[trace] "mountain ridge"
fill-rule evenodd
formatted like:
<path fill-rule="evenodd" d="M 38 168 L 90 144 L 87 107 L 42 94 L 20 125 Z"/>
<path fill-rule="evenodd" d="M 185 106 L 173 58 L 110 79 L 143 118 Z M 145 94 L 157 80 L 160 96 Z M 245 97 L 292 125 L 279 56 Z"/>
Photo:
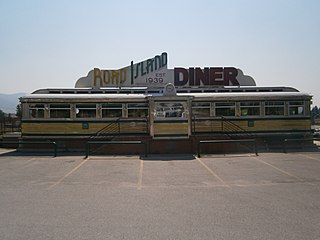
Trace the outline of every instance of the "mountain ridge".
<path fill-rule="evenodd" d="M 8 113 L 16 113 L 16 107 L 19 103 L 19 98 L 25 95 L 26 95 L 26 93 L 20 92 L 18 93 L 7 94 L 5 93 L 0 93 L 0 108 L 3 112 Z"/>

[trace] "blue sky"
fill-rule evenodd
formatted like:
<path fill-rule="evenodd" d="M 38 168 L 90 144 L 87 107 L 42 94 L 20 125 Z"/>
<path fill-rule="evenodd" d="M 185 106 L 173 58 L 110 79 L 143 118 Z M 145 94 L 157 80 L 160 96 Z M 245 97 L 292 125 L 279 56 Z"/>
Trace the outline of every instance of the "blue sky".
<path fill-rule="evenodd" d="M 253 77 L 259 86 L 291 86 L 314 95 L 314 103 L 320 107 L 320 30 L 320 0 L 230 0 L 222 1 L 210 0 L 184 1 L 176 0 L 150 1 L 138 0 L 134 1 L 60 0 L 51 1 L 47 0 L 0 0 L 0 93 L 29 92 L 41 88 L 64 87 L 73 87 L 77 79 L 86 75 L 91 68 L 116 69 L 130 64 L 131 60 L 137 62 L 164 52 L 168 53 L 169 68 L 196 66 L 232 66 L 242 69 L 244 73 Z"/>

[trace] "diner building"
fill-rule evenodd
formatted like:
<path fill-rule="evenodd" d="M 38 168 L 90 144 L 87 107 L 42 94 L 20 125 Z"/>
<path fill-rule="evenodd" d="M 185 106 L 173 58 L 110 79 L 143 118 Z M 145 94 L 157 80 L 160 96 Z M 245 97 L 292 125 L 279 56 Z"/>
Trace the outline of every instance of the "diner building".
<path fill-rule="evenodd" d="M 149 153 L 194 153 L 198 142 L 202 140 L 229 139 L 256 139 L 261 142 L 269 139 L 286 138 L 305 138 L 311 135 L 310 107 L 312 96 L 291 87 L 262 87 L 256 86 L 255 80 L 236 67 L 218 67 L 214 66 L 204 67 L 176 67 L 172 69 L 167 68 L 168 56 L 166 52 L 137 63 L 132 62 L 125 67 L 113 70 L 94 68 L 85 76 L 76 81 L 74 88 L 39 89 L 21 99 L 23 113 L 22 120 L 22 139 L 26 141 L 45 140 L 57 141 L 59 149 L 66 150 L 83 150 L 87 141 L 141 141 L 147 144 Z M 142 151 L 142 146 L 120 145 L 103 146 L 103 151 L 114 154 L 138 153 Z M 206 147 L 206 151 L 213 152 L 233 146 L 217 147 L 211 145 Z"/>

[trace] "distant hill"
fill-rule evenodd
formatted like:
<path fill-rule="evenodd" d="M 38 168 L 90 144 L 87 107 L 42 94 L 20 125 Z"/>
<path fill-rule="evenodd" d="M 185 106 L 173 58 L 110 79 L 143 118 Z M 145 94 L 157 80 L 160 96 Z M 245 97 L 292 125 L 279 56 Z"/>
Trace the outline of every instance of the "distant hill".
<path fill-rule="evenodd" d="M 27 94 L 25 93 L 20 93 L 8 94 L 4 94 L 0 93 L 0 108 L 3 112 L 8 113 L 16 113 L 16 107 L 19 103 L 19 98 Z"/>

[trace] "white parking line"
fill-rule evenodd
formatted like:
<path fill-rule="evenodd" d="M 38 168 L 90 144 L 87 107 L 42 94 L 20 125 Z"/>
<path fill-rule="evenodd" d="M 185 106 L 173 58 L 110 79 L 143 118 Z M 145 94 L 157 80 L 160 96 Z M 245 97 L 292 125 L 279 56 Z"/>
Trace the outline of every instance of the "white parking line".
<path fill-rule="evenodd" d="M 69 172 L 64 176 L 61 178 L 56 182 L 47 188 L 49 190 L 56 186 L 60 183 L 66 178 L 78 169 L 85 163 L 90 159 L 88 158 L 84 160 L 78 165 Z"/>
<path fill-rule="evenodd" d="M 309 159 L 310 159 L 318 161 L 320 161 L 320 159 L 315 158 L 311 156 L 304 154 L 300 154 L 298 155 Z"/>
<path fill-rule="evenodd" d="M 196 156 L 197 161 L 210 173 L 216 178 L 225 186 L 229 188 L 231 188 L 231 186 L 229 185 L 224 181 L 210 168 L 197 157 Z"/>
<path fill-rule="evenodd" d="M 142 160 L 140 160 L 140 167 L 138 181 L 138 190 L 141 190 L 142 188 L 142 181 L 143 171 L 144 161 Z"/>
<path fill-rule="evenodd" d="M 254 157 L 255 160 L 264 164 L 284 174 L 291 177 L 296 179 L 301 182 L 304 182 L 307 184 L 312 185 L 316 185 L 308 182 L 307 181 L 306 183 L 304 179 L 303 179 L 286 171 L 283 170 L 271 164 L 260 159 L 256 157 Z"/>

